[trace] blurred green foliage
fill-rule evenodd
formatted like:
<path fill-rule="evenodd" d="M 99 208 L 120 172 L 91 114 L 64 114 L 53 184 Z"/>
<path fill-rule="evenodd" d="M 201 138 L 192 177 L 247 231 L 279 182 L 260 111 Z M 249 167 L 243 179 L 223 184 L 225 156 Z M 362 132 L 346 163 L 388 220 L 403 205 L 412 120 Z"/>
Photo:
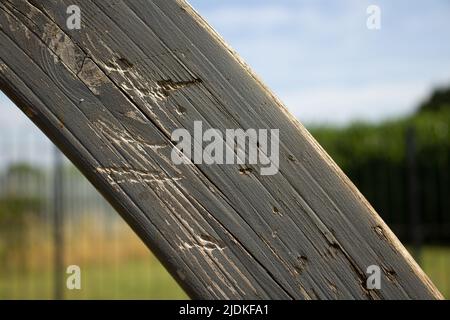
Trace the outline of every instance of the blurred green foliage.
<path fill-rule="evenodd" d="M 447 88 L 443 87 L 444 88 L 439 88 L 434 91 L 429 98 L 420 105 L 418 111 L 419 113 L 426 112 L 433 112 L 446 109 L 450 109 L 450 87 Z"/>
<path fill-rule="evenodd" d="M 45 203 L 45 199 L 36 195 L 36 193 L 31 193 L 27 185 L 22 182 L 31 181 L 36 181 L 42 176 L 42 172 L 38 169 L 23 163 L 18 163 L 10 166 L 3 174 L 3 189 L 0 198 L 0 258 L 3 265 L 7 267 L 8 265 L 13 263 L 12 255 L 17 255 L 25 244 L 27 235 L 26 232 L 29 224 L 35 222 Z"/>
<path fill-rule="evenodd" d="M 425 111 L 406 118 L 386 122 L 379 124 L 355 123 L 347 127 L 320 127 L 310 128 L 311 133 L 331 156 L 345 171 L 350 169 L 357 164 L 371 163 L 375 160 L 383 161 L 395 164 L 402 164 L 406 162 L 405 138 L 407 129 L 412 126 L 416 132 L 417 154 L 419 162 L 425 162 L 429 165 L 448 165 L 448 157 L 450 149 L 450 108 L 436 111 Z"/>
<path fill-rule="evenodd" d="M 29 216 L 38 213 L 43 203 L 43 199 L 36 197 L 22 196 L 9 196 L 4 198 L 0 198 L 0 226 L 4 226 L 6 228 L 10 228 L 14 229 L 15 226 L 23 223 L 27 219 L 29 219 Z"/>
<path fill-rule="evenodd" d="M 410 241 L 412 236 L 410 214 L 412 205 L 418 207 L 425 241 L 450 243 L 449 227 L 450 223 L 450 164 L 449 160 L 450 148 L 450 89 L 438 89 L 420 106 L 415 114 L 405 117 L 376 124 L 372 123 L 354 123 L 346 127 L 310 127 L 310 132 L 353 182 L 404 243 Z M 414 132 L 415 148 L 415 168 L 408 167 L 407 151 L 407 131 Z M 412 200 L 410 193 L 411 169 L 416 173 L 418 190 L 417 201 Z"/>
<path fill-rule="evenodd" d="M 9 166 L 3 174 L 3 179 L 2 192 L 0 196 L 0 225 L 5 225 L 14 226 L 23 222 L 25 216 L 36 214 L 41 210 L 44 200 L 43 198 L 36 195 L 36 192 L 29 192 L 31 181 L 36 189 L 39 188 L 38 181 L 42 178 L 44 173 L 39 169 L 28 164 L 24 163 L 17 163 Z"/>

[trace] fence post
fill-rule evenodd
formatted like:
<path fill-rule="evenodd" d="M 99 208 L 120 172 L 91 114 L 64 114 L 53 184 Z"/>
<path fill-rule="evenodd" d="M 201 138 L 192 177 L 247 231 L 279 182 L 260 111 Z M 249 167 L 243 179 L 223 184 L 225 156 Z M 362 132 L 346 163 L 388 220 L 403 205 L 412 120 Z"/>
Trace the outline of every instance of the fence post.
<path fill-rule="evenodd" d="M 53 179 L 53 230 L 54 252 L 54 298 L 58 300 L 64 299 L 64 238 L 63 227 L 64 223 L 63 182 L 63 155 L 56 146 L 54 150 Z"/>
<path fill-rule="evenodd" d="M 413 254 L 417 262 L 420 264 L 421 253 L 421 249 L 423 242 L 423 236 L 421 220 L 418 178 L 417 175 L 417 157 L 416 134 L 414 126 L 407 127 L 406 136 L 406 151 L 407 173 L 408 202 L 409 206 L 409 235 L 411 238 L 413 249 Z"/>

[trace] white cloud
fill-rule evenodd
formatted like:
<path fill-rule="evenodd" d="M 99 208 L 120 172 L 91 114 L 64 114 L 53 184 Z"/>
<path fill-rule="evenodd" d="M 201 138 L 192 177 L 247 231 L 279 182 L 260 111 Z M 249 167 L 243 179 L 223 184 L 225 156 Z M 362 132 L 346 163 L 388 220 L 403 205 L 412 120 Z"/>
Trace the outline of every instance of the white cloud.
<path fill-rule="evenodd" d="M 19 127 L 23 126 L 27 126 L 30 122 L 30 121 L 23 113 L 20 109 L 16 107 L 14 103 L 12 102 L 0 91 L 0 129 L 3 131 L 10 130 Z"/>
<path fill-rule="evenodd" d="M 242 56 L 261 77 L 286 103 L 289 108 L 304 122 L 328 122 L 344 124 L 357 119 L 376 121 L 406 114 L 412 111 L 434 86 L 448 79 L 450 64 L 448 49 L 450 45 L 440 40 L 438 33 L 450 24 L 440 11 L 440 5 L 425 10 L 417 5 L 410 7 L 406 1 L 395 5 L 390 2 L 381 1 L 383 30 L 376 32 L 368 31 L 366 27 L 366 9 L 370 1 L 345 1 L 338 4 L 327 2 L 304 3 L 268 2 L 253 7 L 234 2 L 206 8 L 202 13 L 207 19 Z"/>
<path fill-rule="evenodd" d="M 221 33 L 228 34 L 237 34 L 241 37 L 247 35 L 254 37 L 255 34 L 275 33 L 277 37 L 283 37 L 295 34 L 302 34 L 308 38 L 323 35 L 332 35 L 345 33 L 352 28 L 359 27 L 361 31 L 365 31 L 366 25 L 365 7 L 357 3 L 352 6 L 334 8 L 342 10 L 327 10 L 322 6 L 311 3 L 304 3 L 295 5 L 281 2 L 276 4 L 263 4 L 256 6 L 236 4 L 223 5 L 202 10 L 201 13 L 209 23 Z"/>
<path fill-rule="evenodd" d="M 414 83 L 400 84 L 396 83 L 388 84 L 383 83 L 360 86 L 346 87 L 337 88 L 333 87 L 324 87 L 299 91 L 292 91 L 282 92 L 280 95 L 281 100 L 284 101 L 289 110 L 303 123 L 332 123 L 345 124 L 355 120 L 374 121 L 379 121 L 387 118 L 400 116 L 414 111 L 418 101 L 424 99 L 429 92 L 430 88 L 422 83 Z"/>
<path fill-rule="evenodd" d="M 215 27 L 219 29 L 232 30 L 243 30 L 240 28 L 258 28 L 271 29 L 279 25 L 289 24 L 295 16 L 286 6 L 258 6 L 254 7 L 238 6 L 225 6 L 216 8 L 203 12 L 206 19 Z"/>
<path fill-rule="evenodd" d="M 29 161 L 30 163 L 46 165 L 51 161 L 53 153 L 53 148 L 51 143 L 44 135 L 21 110 L 17 107 L 0 91 L 0 170 L 10 163 L 21 161 Z"/>

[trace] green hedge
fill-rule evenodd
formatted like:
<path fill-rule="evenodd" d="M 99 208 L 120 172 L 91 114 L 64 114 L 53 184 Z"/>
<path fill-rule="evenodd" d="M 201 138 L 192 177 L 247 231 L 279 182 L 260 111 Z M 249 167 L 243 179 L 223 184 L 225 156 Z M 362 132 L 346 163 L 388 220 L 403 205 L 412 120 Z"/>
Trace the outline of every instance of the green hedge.
<path fill-rule="evenodd" d="M 357 163 L 371 162 L 376 159 L 396 164 L 405 163 L 405 135 L 408 127 L 414 127 L 417 139 L 417 149 L 419 160 L 435 165 L 447 165 L 450 148 L 450 109 L 445 109 L 437 113 L 426 112 L 403 119 L 389 121 L 379 124 L 356 123 L 344 128 L 332 127 L 315 127 L 309 128 L 312 134 L 339 165 L 344 169 L 350 169 Z"/>
<path fill-rule="evenodd" d="M 436 112 L 423 112 L 406 118 L 384 122 L 379 124 L 356 123 L 344 128 L 334 127 L 315 127 L 309 128 L 312 134 L 355 184 L 385 220 L 404 241 L 408 241 L 411 237 L 409 226 L 409 215 L 411 203 L 408 192 L 410 178 L 406 158 L 406 133 L 409 128 L 414 128 L 416 140 L 417 156 L 416 156 L 419 197 L 418 201 L 425 238 L 434 241 L 450 241 L 450 184 L 449 179 L 450 127 L 450 108 L 443 108 Z"/>

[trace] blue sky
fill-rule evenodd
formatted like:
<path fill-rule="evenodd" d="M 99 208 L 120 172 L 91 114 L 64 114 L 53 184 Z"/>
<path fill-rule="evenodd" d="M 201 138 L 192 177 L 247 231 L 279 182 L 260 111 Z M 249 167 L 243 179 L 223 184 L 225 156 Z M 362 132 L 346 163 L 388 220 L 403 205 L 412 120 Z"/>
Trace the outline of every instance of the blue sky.
<path fill-rule="evenodd" d="M 299 119 L 306 124 L 317 123 L 330 123 L 343 125 L 356 120 L 375 121 L 401 116 L 412 112 L 419 102 L 427 96 L 434 86 L 450 84 L 450 0 L 411 1 L 400 0 L 388 1 L 341 0 L 337 1 L 249 0 L 244 1 L 230 0 L 191 0 L 190 2 L 240 55 Z M 22 136 L 38 134 L 29 122 L 4 96 L 0 96 L 0 136 L 11 130 Z M 366 29 L 367 9 L 371 4 L 377 4 L 381 10 L 381 30 L 375 31 Z"/>
<path fill-rule="evenodd" d="M 434 86 L 450 84 L 450 1 L 443 0 L 417 1 L 367 1 L 357 0 L 321 1 L 275 1 L 263 0 L 237 1 L 233 0 L 219 1 L 191 0 L 190 2 L 241 56 L 299 119 L 306 123 L 332 123 L 345 124 L 356 120 L 377 121 L 410 113 Z M 372 4 L 378 5 L 381 10 L 381 31 L 368 30 L 366 26 L 367 17 L 366 8 Z"/>

